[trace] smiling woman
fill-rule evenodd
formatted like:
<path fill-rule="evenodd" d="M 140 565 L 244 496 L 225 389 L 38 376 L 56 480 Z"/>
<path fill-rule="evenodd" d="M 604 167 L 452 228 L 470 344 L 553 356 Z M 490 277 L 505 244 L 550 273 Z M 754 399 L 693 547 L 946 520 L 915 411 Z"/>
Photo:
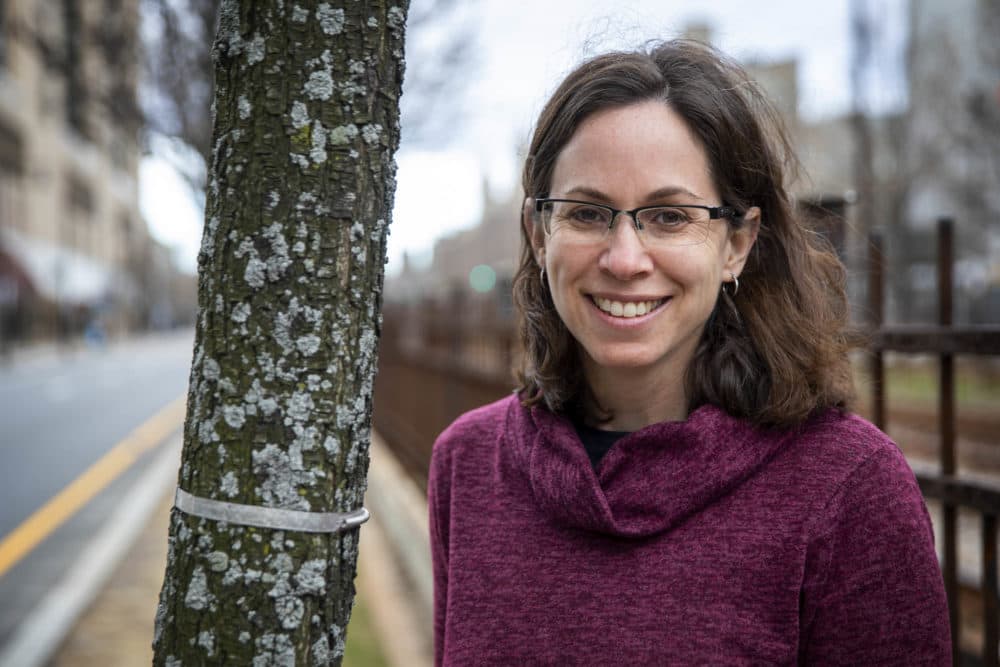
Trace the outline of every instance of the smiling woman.
<path fill-rule="evenodd" d="M 760 210 L 753 206 L 739 217 L 728 207 L 729 220 L 709 217 L 722 206 L 703 150 L 680 116 L 662 101 L 654 100 L 598 111 L 582 122 L 556 159 L 549 189 L 553 192 L 626 206 L 643 205 L 633 212 L 608 209 L 604 216 L 588 214 L 602 208 L 550 199 L 559 205 L 537 225 L 532 214 L 538 207 L 529 202 L 526 219 L 533 252 L 548 274 L 547 284 L 556 313 L 576 343 L 583 375 L 596 404 L 610 412 L 604 426 L 628 432 L 659 421 L 684 419 L 688 413 L 682 379 L 717 300 L 720 285 L 740 274 L 757 234 Z M 642 391 L 647 400 L 636 401 L 636 390 Z"/>
<path fill-rule="evenodd" d="M 524 352 L 518 394 L 462 416 L 435 443 L 429 482 L 430 526 L 435 572 L 435 633 L 438 664 L 947 664 L 950 654 L 946 604 L 928 516 L 913 475 L 894 442 L 848 410 L 852 391 L 845 339 L 846 305 L 841 264 L 800 222 L 790 205 L 782 174 L 793 159 L 776 115 L 739 67 L 707 46 L 674 40 L 645 51 L 606 54 L 583 64 L 564 80 L 541 113 L 525 165 L 522 258 L 514 286 Z"/>

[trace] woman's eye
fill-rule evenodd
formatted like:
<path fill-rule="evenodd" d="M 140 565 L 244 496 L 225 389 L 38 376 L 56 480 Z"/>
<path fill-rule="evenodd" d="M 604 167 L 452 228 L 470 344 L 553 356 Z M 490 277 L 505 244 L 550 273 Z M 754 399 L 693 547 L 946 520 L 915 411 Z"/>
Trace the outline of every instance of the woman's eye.
<path fill-rule="evenodd" d="M 677 209 L 657 209 L 649 211 L 649 219 L 654 224 L 668 226 L 676 226 L 688 222 L 688 218 L 685 212 Z"/>
<path fill-rule="evenodd" d="M 585 223 L 603 223 L 607 220 L 607 215 L 605 211 L 599 208 L 582 206 L 574 209 L 571 216 L 574 220 Z"/>

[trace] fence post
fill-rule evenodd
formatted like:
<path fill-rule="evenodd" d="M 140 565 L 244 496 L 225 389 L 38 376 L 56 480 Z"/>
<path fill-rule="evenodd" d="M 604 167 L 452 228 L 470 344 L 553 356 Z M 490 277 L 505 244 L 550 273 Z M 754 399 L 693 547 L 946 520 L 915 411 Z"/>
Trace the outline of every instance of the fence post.
<path fill-rule="evenodd" d="M 869 234 L 869 272 L 868 293 L 870 326 L 872 335 L 876 334 L 883 324 L 884 310 L 884 282 L 883 269 L 884 265 L 883 244 L 883 237 L 880 230 L 872 230 Z M 872 390 L 871 414 L 873 423 L 880 429 L 885 430 L 885 397 L 883 351 L 874 347 L 869 354 L 869 367 Z"/>
<path fill-rule="evenodd" d="M 961 632 L 960 595 L 958 578 L 957 529 L 957 508 L 947 501 L 942 503 L 944 541 L 942 570 L 949 603 L 950 620 L 953 636 L 953 664 L 960 664 L 960 636 Z M 954 359 L 950 352 L 942 351 L 939 356 L 939 402 L 940 462 L 942 475 L 952 476 L 956 473 L 955 450 L 954 391 Z M 937 261 L 938 323 L 943 330 L 952 326 L 953 252 L 953 221 L 949 218 L 940 218 L 938 222 L 938 256 Z"/>
<path fill-rule="evenodd" d="M 985 667 L 998 667 L 998 643 L 1000 639 L 998 635 L 998 617 L 1000 613 L 998 609 L 997 554 L 996 546 L 997 536 L 997 527 L 996 516 L 992 514 L 984 514 L 982 519 L 983 573 L 981 588 L 983 597 L 983 663 Z"/>
<path fill-rule="evenodd" d="M 955 450 L 954 379 L 954 360 L 951 352 L 941 352 L 940 357 L 939 414 L 941 434 L 941 458 L 942 474 L 954 475 L 956 471 Z M 944 330 L 952 325 L 953 301 L 953 221 L 948 218 L 943 218 L 938 221 L 938 323 Z"/>

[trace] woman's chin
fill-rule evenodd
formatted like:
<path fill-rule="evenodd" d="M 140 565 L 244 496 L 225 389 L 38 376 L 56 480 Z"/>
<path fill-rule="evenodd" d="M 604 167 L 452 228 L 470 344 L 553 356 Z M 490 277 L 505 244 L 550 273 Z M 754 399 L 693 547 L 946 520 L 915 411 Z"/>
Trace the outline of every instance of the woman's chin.
<path fill-rule="evenodd" d="M 651 368 L 663 360 L 641 350 L 603 350 L 596 354 L 587 353 L 590 364 L 600 370 L 630 370 L 638 372 Z"/>

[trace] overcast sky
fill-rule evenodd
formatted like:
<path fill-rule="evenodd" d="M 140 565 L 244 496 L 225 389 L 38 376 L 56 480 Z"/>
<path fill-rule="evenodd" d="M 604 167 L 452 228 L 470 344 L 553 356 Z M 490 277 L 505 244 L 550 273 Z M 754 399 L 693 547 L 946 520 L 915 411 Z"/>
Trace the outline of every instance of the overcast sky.
<path fill-rule="evenodd" d="M 634 47 L 649 39 L 678 36 L 691 21 L 710 24 L 715 44 L 740 59 L 772 60 L 787 57 L 799 58 L 799 112 L 810 121 L 845 113 L 850 101 L 849 60 L 850 52 L 848 0 L 828 0 L 824 2 L 715 0 L 708 2 L 660 0 L 479 0 L 473 15 L 464 22 L 476 38 L 476 58 L 460 76 L 468 76 L 461 123 L 457 123 L 446 148 L 431 151 L 403 146 L 397 156 L 399 165 L 396 206 L 389 241 L 390 273 L 399 269 L 404 251 L 417 261 L 426 261 L 436 236 L 476 223 L 480 214 L 482 181 L 487 178 L 497 195 L 512 187 L 519 167 L 515 151 L 527 141 L 535 116 L 563 75 L 583 58 L 609 49 Z M 156 157 L 144 161 L 140 175 L 141 205 L 155 236 L 177 247 L 177 258 L 187 270 L 193 271 L 201 233 L 201 212 L 188 202 L 182 185 Z M 886 41 L 899 46 L 904 38 L 904 0 L 881 0 Z M 423 39 L 435 38 L 431 30 Z M 446 195 L 450 205 L 441 206 Z"/>

